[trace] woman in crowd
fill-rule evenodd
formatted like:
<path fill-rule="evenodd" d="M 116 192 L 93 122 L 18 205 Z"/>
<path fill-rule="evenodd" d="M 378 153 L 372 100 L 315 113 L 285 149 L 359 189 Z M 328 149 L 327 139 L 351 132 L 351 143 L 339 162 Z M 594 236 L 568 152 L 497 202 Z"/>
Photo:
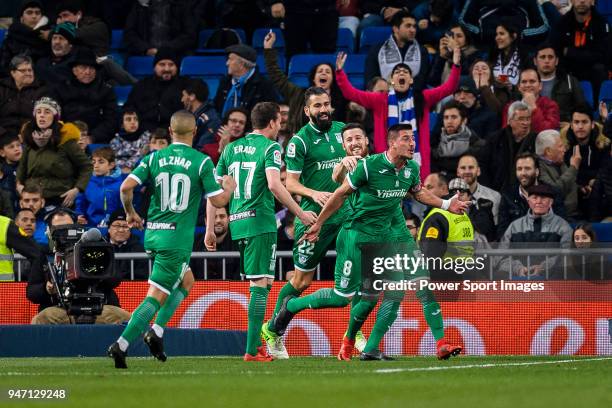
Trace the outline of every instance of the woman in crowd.
<path fill-rule="evenodd" d="M 480 93 L 481 103 L 485 105 L 492 111 L 501 116 L 503 108 L 510 100 L 511 94 L 510 88 L 507 85 L 496 80 L 493 75 L 493 71 L 489 63 L 482 59 L 476 59 L 470 67 L 468 73 L 474 81 Z"/>
<path fill-rule="evenodd" d="M 470 67 L 478 57 L 480 53 L 478 49 L 473 45 L 471 36 L 461 25 L 456 24 L 451 27 L 450 31 L 441 38 L 439 42 L 439 52 L 435 57 L 429 80 L 430 85 L 438 85 L 445 82 L 450 75 L 452 64 L 452 51 L 457 45 L 461 50 L 461 75 L 466 76 L 470 74 Z"/>
<path fill-rule="evenodd" d="M 519 34 L 516 28 L 509 24 L 505 23 L 501 23 L 496 27 L 495 44 L 489 55 L 489 61 L 493 69 L 493 74 L 496 80 L 509 87 L 518 85 L 520 70 L 524 68 L 527 62 L 527 58 L 520 46 L 520 41 Z"/>

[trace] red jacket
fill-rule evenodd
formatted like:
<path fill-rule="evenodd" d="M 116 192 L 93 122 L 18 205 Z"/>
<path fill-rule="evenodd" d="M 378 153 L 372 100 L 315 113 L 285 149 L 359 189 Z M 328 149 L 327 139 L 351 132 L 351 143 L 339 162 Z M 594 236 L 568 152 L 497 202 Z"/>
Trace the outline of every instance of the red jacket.
<path fill-rule="evenodd" d="M 536 101 L 537 109 L 532 112 L 531 130 L 536 134 L 544 130 L 551 129 L 559 130 L 560 124 L 560 113 L 559 108 L 556 102 L 549 98 L 541 95 Z M 508 102 L 503 110 L 502 119 L 503 125 L 507 124 L 508 113 L 508 109 L 512 102 Z"/>
<path fill-rule="evenodd" d="M 372 111 L 374 123 L 374 153 L 380 153 L 387 149 L 386 137 L 387 133 L 388 113 L 388 93 L 370 92 L 355 89 L 350 83 L 346 74 L 342 69 L 336 72 L 336 81 L 345 98 L 348 100 L 355 102 Z M 423 115 L 418 124 L 419 144 L 422 162 L 420 172 L 421 177 L 424 178 L 430 173 L 430 138 L 429 117 L 430 109 L 443 98 L 452 94 L 459 84 L 460 75 L 461 71 L 460 67 L 453 66 L 449 77 L 446 82 L 435 88 L 423 90 L 423 94 L 424 98 Z"/>

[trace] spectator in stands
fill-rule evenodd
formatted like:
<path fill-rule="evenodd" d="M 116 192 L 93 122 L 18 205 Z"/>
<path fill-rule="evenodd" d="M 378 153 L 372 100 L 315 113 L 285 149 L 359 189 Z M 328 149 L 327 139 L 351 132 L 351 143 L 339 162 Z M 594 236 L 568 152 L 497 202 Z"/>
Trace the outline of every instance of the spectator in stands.
<path fill-rule="evenodd" d="M 554 213 L 551 209 L 555 194 L 552 188 L 544 184 L 530 186 L 528 193 L 528 201 L 530 209 L 526 215 L 512 222 L 500 240 L 500 248 L 510 248 L 510 242 L 516 248 L 520 246 L 532 248 L 536 246 L 542 248 L 570 248 L 572 240 L 572 230 L 569 224 L 562 218 Z M 499 271 L 506 274 L 511 273 L 513 277 L 526 278 L 561 278 L 563 272 L 561 259 L 556 256 L 540 257 L 532 256 L 529 263 L 529 268 L 525 257 L 513 255 L 509 258 L 504 258 L 499 265 Z"/>
<path fill-rule="evenodd" d="M 589 215 L 591 220 L 595 222 L 612 222 L 612 157 L 611 155 L 601 167 L 598 173 L 590 195 L 590 207 Z"/>
<path fill-rule="evenodd" d="M 276 39 L 274 33 L 270 32 L 264 39 L 264 55 L 267 73 L 270 79 L 273 84 L 289 104 L 289 110 L 288 129 L 291 135 L 295 134 L 300 129 L 309 121 L 304 112 L 304 94 L 306 89 L 298 86 L 290 81 L 285 73 L 281 70 L 277 59 L 278 55 L 274 45 Z M 334 72 L 334 68 L 331 63 L 321 63 L 314 66 L 311 71 L 309 77 L 309 86 L 314 86 L 323 88 L 329 93 L 334 110 L 333 119 L 339 121 L 345 121 L 347 113 L 347 102 L 337 85 Z"/>
<path fill-rule="evenodd" d="M 225 146 L 233 141 L 245 136 L 250 129 L 249 118 L 249 113 L 244 108 L 239 107 L 230 109 L 224 117 L 222 122 L 215 135 L 215 142 L 204 145 L 201 150 L 205 153 L 210 156 L 213 162 L 217 162 Z"/>
<path fill-rule="evenodd" d="M 522 98 L 521 101 L 528 105 L 531 113 L 531 127 L 534 132 L 538 133 L 544 130 L 551 129 L 559 129 L 560 122 L 559 117 L 559 107 L 553 100 L 541 95 L 542 85 L 538 72 L 534 68 L 529 68 L 524 70 L 520 73 L 518 89 Z M 507 119 L 507 109 L 511 103 L 508 103 L 501 120 L 505 123 Z"/>
<path fill-rule="evenodd" d="M 172 49 L 177 55 L 182 56 L 196 47 L 198 35 L 196 21 L 191 9 L 191 2 L 185 1 L 174 1 L 170 2 L 149 0 L 141 0 L 134 3 L 126 22 L 124 33 L 124 41 L 129 55 L 143 55 L 156 56 L 160 49 L 165 48 Z"/>
<path fill-rule="evenodd" d="M 417 40 L 428 49 L 435 50 L 436 46 L 457 20 L 458 16 L 453 7 L 453 0 L 430 0 L 422 2 L 411 11 L 417 22 L 418 29 Z"/>
<path fill-rule="evenodd" d="M 215 109 L 224 116 L 231 108 L 238 107 L 244 107 L 249 113 L 256 103 L 264 101 L 276 101 L 277 97 L 273 85 L 259 73 L 256 62 L 257 56 L 256 52 L 252 47 L 242 44 L 226 47 L 228 74 L 221 81 L 214 99 Z"/>
<path fill-rule="evenodd" d="M 418 232 L 421 225 L 421 219 L 416 215 L 408 211 L 404 211 L 405 223 L 413 239 L 416 241 L 417 239 Z"/>
<path fill-rule="evenodd" d="M 137 236 L 132 234 L 131 229 L 128 224 L 124 210 L 120 206 L 111 213 L 108 222 L 108 241 L 113 245 L 114 253 L 145 253 L 144 247 Z M 133 279 L 131 275 L 131 260 L 115 260 L 114 266 L 122 280 L 128 280 L 132 279 L 141 280 L 145 280 L 149 277 L 148 268 L 148 260 L 137 260 L 133 262 L 134 272 Z"/>
<path fill-rule="evenodd" d="M 281 127 L 277 136 L 277 141 L 281 146 L 282 152 L 284 152 L 289 140 L 292 136 L 294 134 L 290 132 L 289 127 L 290 108 L 289 104 L 285 102 L 279 103 L 281 119 Z"/>
<path fill-rule="evenodd" d="M 73 123 L 80 131 L 80 137 L 78 143 L 79 147 L 89 156 L 87 148 L 91 143 L 91 138 L 89 134 L 89 129 L 88 125 L 84 122 L 76 119 Z"/>
<path fill-rule="evenodd" d="M 46 222 L 43 220 L 47 212 L 45 208 L 45 201 L 41 187 L 35 184 L 30 183 L 25 186 L 21 192 L 20 197 L 19 205 L 21 209 L 30 209 L 35 214 L 36 218 L 35 229 L 33 237 L 37 243 L 47 246 L 48 242 L 48 238 L 46 234 Z"/>
<path fill-rule="evenodd" d="M 70 65 L 74 57 L 76 49 L 73 44 L 76 42 L 76 28 L 74 24 L 67 22 L 56 25 L 51 32 L 51 44 L 50 51 L 36 63 L 36 77 L 46 84 L 54 84 L 63 82 L 69 80 L 72 75 Z"/>
<path fill-rule="evenodd" d="M 572 9 L 563 16 L 550 34 L 556 49 L 560 50 L 561 62 L 568 72 L 580 80 L 592 81 L 594 93 L 594 99 L 598 100 L 599 89 L 602 82 L 607 78 L 606 65 L 606 57 L 609 53 L 609 41 L 610 27 L 605 18 L 594 8 L 592 0 L 571 0 Z"/>
<path fill-rule="evenodd" d="M 430 109 L 443 98 L 451 94 L 458 85 L 460 73 L 460 49 L 455 47 L 453 58 L 454 65 L 449 79 L 441 86 L 425 90 L 421 92 L 413 87 L 413 76 L 410 66 L 404 63 L 396 64 L 391 73 L 391 77 L 393 88 L 387 93 L 359 91 L 351 85 L 346 74 L 342 69 L 347 57 L 345 53 L 339 53 L 336 62 L 336 76 L 338 84 L 346 99 L 356 102 L 366 108 L 371 110 L 374 118 L 374 134 L 373 153 L 381 152 L 386 149 L 386 129 L 393 124 L 402 123 L 411 123 L 416 141 L 415 159 L 421 164 L 421 176 L 426 177 L 430 171 L 430 152 L 429 117 Z"/>
<path fill-rule="evenodd" d="M 570 122 L 572 113 L 575 107 L 586 103 L 582 87 L 577 79 L 571 75 L 558 68 L 559 59 L 553 46 L 548 43 L 542 43 L 537 49 L 534 59 L 534 63 L 541 80 L 542 88 L 540 94 L 544 97 L 549 98 L 556 102 L 559 108 L 560 122 Z"/>
<path fill-rule="evenodd" d="M 480 156 L 484 153 L 486 143 L 467 125 L 467 115 L 466 110 L 463 105 L 456 101 L 452 100 L 443 106 L 441 111 L 442 121 L 441 133 L 437 134 L 432 132 L 431 143 L 431 167 L 432 171 L 437 172 L 443 171 L 453 178 L 454 178 L 458 162 L 460 157 L 465 154 Z"/>
<path fill-rule="evenodd" d="M 610 157 L 611 143 L 610 139 L 603 135 L 601 125 L 593 120 L 593 115 L 590 107 L 582 105 L 574 108 L 571 119 L 571 124 L 560 131 L 561 139 L 566 146 L 566 150 L 564 161 L 569 165 L 575 146 L 579 146 L 580 155 L 583 159 L 580 163 L 576 181 L 579 187 L 578 198 L 579 209 L 580 213 L 586 216 L 588 209 L 588 198 L 591 192 L 596 177 L 599 170 Z"/>
<path fill-rule="evenodd" d="M 114 151 L 109 147 L 103 147 L 95 150 L 92 154 L 93 173 L 85 191 L 79 194 L 76 199 L 75 207 L 75 211 L 78 216 L 77 220 L 79 224 L 86 225 L 90 227 L 103 227 L 110 224 L 109 219 L 110 215 L 117 209 L 121 208 L 121 204 L 119 190 L 121 184 L 127 175 L 115 170 L 116 163 Z"/>
<path fill-rule="evenodd" d="M 216 208 L 214 225 L 206 227 L 212 229 L 214 233 L 217 245 L 217 251 L 236 251 L 239 249 L 231 238 L 231 234 L 229 228 L 229 216 L 227 207 Z M 196 279 L 224 279 L 223 268 L 223 261 L 220 257 L 213 259 L 208 259 L 207 273 L 205 277 L 202 259 L 192 259 L 190 264 L 193 272 Z M 225 279 L 236 280 L 240 279 L 239 263 L 238 258 L 230 258 L 225 260 Z M 194 251 L 201 252 L 207 252 L 204 243 L 204 234 L 200 234 L 194 241 Z"/>
<path fill-rule="evenodd" d="M 482 104 L 499 116 L 501 116 L 502 111 L 506 104 L 510 100 L 511 94 L 511 84 L 499 82 L 494 76 L 490 65 L 486 60 L 477 59 L 470 67 L 469 75 L 473 80 L 480 94 Z"/>
<path fill-rule="evenodd" d="M 339 29 L 346 28 L 350 30 L 354 38 L 358 38 L 358 30 L 360 22 L 361 13 L 359 5 L 360 1 L 358 0 L 336 0 L 336 8 L 339 13 L 339 22 L 338 27 Z"/>
<path fill-rule="evenodd" d="M 217 19 L 220 23 L 219 27 L 239 27 L 245 30 L 246 38 L 250 38 L 255 29 L 262 27 L 278 26 L 278 22 L 273 21 L 276 19 L 279 20 L 284 17 L 284 7 L 282 2 L 274 0 L 255 1 L 233 0 L 225 0 L 221 2 L 217 2 Z"/>
<path fill-rule="evenodd" d="M 42 2 L 38 0 L 26 0 L 22 2 L 19 14 L 10 26 L 3 42 L 0 52 L 0 73 L 4 73 L 13 58 L 18 55 L 29 55 L 35 62 L 45 54 L 48 46 L 49 24 L 48 18 L 44 15 Z"/>
<path fill-rule="evenodd" d="M 423 188 L 428 190 L 438 197 L 442 198 L 448 195 L 448 180 L 443 173 L 431 173 L 423 180 Z M 413 200 L 411 203 L 410 211 L 421 219 L 423 219 L 431 209 L 417 201 Z"/>
<path fill-rule="evenodd" d="M 77 144 L 80 133 L 73 124 L 60 122 L 61 110 L 59 104 L 51 98 L 43 97 L 34 104 L 34 114 L 32 120 L 24 125 L 22 135 L 25 147 L 24 153 L 17 170 L 17 192 L 21 191 L 26 183 L 34 183 L 40 185 L 47 205 L 55 205 L 72 206 L 79 192 L 84 191 L 90 178 L 92 169 L 90 161 Z"/>
<path fill-rule="evenodd" d="M 499 192 L 513 183 L 514 176 L 513 165 L 518 155 L 524 152 L 535 152 L 535 141 L 537 134 L 531 130 L 531 114 L 528 105 L 521 101 L 517 101 L 512 103 L 508 109 L 507 121 L 509 125 L 491 135 L 487 139 L 490 155 L 496 159 L 491 161 L 487 170 L 487 176 L 489 180 L 490 187 Z"/>
<path fill-rule="evenodd" d="M 46 273 L 40 268 L 33 268 L 30 274 L 26 290 L 26 295 L 29 301 L 39 305 L 39 312 L 32 320 L 32 324 L 69 324 L 75 322 L 75 316 L 69 317 L 65 309 L 59 306 L 59 301 L 57 295 L 57 290 Z M 96 287 L 105 294 L 105 303 L 103 307 L 102 314 L 96 317 L 95 324 L 118 324 L 130 319 L 130 313 L 120 308 L 119 300 L 114 290 L 121 282 L 121 278 L 111 278 L 101 281 Z M 72 214 L 64 209 L 60 208 L 51 213 L 48 218 L 48 222 L 49 228 L 74 224 L 76 220 L 74 220 Z"/>
<path fill-rule="evenodd" d="M 365 80 L 366 82 L 375 76 L 380 76 L 386 79 L 390 79 L 397 64 L 402 63 L 410 68 L 414 89 L 421 90 L 425 88 L 426 82 L 429 74 L 430 64 L 427 50 L 416 40 L 417 28 L 417 23 L 415 17 L 403 10 L 395 13 L 391 21 L 392 29 L 392 33 L 388 39 L 383 43 L 370 49 L 366 60 L 365 71 Z"/>
<path fill-rule="evenodd" d="M 202 150 L 205 145 L 215 143 L 216 139 L 215 136 L 217 131 L 221 125 L 221 120 L 211 101 L 209 99 L 209 90 L 206 83 L 198 79 L 192 79 L 186 83 L 182 93 L 182 102 L 186 110 L 192 112 L 196 118 L 196 134 L 194 137 L 193 147 L 198 150 Z"/>
<path fill-rule="evenodd" d="M 603 131 L 606 136 L 607 137 L 612 140 L 612 114 L 608 113 L 608 108 L 606 102 L 602 100 L 599 104 L 599 116 L 600 120 L 603 124 Z"/>
<path fill-rule="evenodd" d="M 34 234 L 36 226 L 36 217 L 33 211 L 29 208 L 25 208 L 19 210 L 15 217 L 15 223 L 28 237 L 32 237 Z"/>
<path fill-rule="evenodd" d="M 610 279 L 612 276 L 612 270 L 608 256 L 603 263 L 600 254 L 582 254 L 569 257 L 569 262 L 568 272 L 573 273 L 573 276 L 568 273 L 570 277 L 587 280 Z M 588 223 L 579 223 L 574 227 L 572 235 L 572 248 L 587 249 L 598 245 L 598 239 L 592 225 Z"/>
<path fill-rule="evenodd" d="M 162 48 L 155 54 L 154 63 L 154 74 L 138 81 L 132 89 L 124 106 L 137 112 L 142 129 L 152 131 L 159 127 L 168 127 L 171 115 L 184 107 L 181 102 L 182 92 L 186 84 L 187 78 L 177 75 L 181 60 L 173 50 L 166 48 Z"/>
<path fill-rule="evenodd" d="M 539 174 L 539 165 L 537 157 L 533 153 L 525 152 L 518 155 L 515 162 L 515 172 L 516 178 L 513 183 L 501 192 L 501 200 L 499 208 L 497 235 L 501 237 L 508 227 L 511 222 L 527 214 L 529 207 L 527 200 L 528 194 L 527 192 L 530 187 L 537 184 L 543 184 L 538 180 Z M 564 217 L 565 213 L 562 196 L 558 193 L 555 197 L 552 208 L 555 214 Z"/>
<path fill-rule="evenodd" d="M 116 96 L 113 88 L 109 83 L 104 81 L 98 71 L 100 67 L 92 51 L 86 48 L 80 48 L 71 64 L 72 76 L 69 80 L 54 86 L 51 90 L 51 94 L 62 108 L 63 118 L 67 121 L 81 120 L 89 125 L 91 139 L 95 143 L 108 143 L 112 138 L 116 128 L 117 107 Z"/>
<path fill-rule="evenodd" d="M 151 132 L 141 127 L 137 112 L 125 108 L 122 115 L 122 124 L 120 130 L 110 142 L 110 146 L 116 159 L 115 163 L 118 169 L 124 173 L 130 173 L 137 165 L 143 156 L 148 154 Z"/>
<path fill-rule="evenodd" d="M 165 128 L 157 128 L 152 134 L 150 139 L 149 148 L 149 152 L 151 153 L 156 151 L 161 150 L 167 147 L 172 143 L 171 138 L 168 132 Z"/>
<path fill-rule="evenodd" d="M 416 7 L 422 0 L 364 0 L 360 2 L 360 8 L 364 16 L 360 23 L 359 30 L 361 31 L 367 27 L 387 25 L 392 23 L 393 16 L 400 11 L 406 11 L 408 12 Z"/>
<path fill-rule="evenodd" d="M 1 127 L 0 130 L 0 188 L 8 193 L 13 209 L 18 208 L 18 199 L 16 189 L 16 173 L 19 162 L 23 154 L 23 148 L 19 136 L 15 133 L 3 132 Z"/>
<path fill-rule="evenodd" d="M 32 60 L 29 56 L 17 55 L 11 59 L 9 67 L 10 77 L 4 78 L 0 80 L 0 126 L 12 133 L 17 134 L 25 122 L 30 119 L 34 102 L 38 99 L 45 93 L 46 89 L 35 77 L 32 65 Z"/>
<path fill-rule="evenodd" d="M 535 144 L 535 152 L 539 159 L 540 171 L 539 180 L 549 185 L 557 192 L 564 196 L 564 205 L 567 216 L 571 219 L 575 219 L 580 216 L 578 209 L 578 195 L 577 174 L 581 164 L 582 158 L 579 146 L 574 146 L 573 153 L 569 159 L 569 166 L 564 163 L 564 158 L 567 148 L 563 142 L 558 131 L 554 130 L 548 130 L 538 133 Z"/>
<path fill-rule="evenodd" d="M 501 23 L 496 27 L 495 34 L 495 45 L 489 53 L 489 60 L 493 69 L 493 75 L 497 81 L 509 88 L 518 84 L 520 71 L 524 69 L 528 60 L 520 44 L 520 37 L 516 27 L 507 23 Z"/>
<path fill-rule="evenodd" d="M 449 77 L 452 66 L 452 50 L 457 45 L 461 50 L 461 75 L 466 76 L 470 74 L 470 67 L 477 60 L 480 51 L 472 44 L 472 40 L 470 35 L 461 25 L 455 24 L 450 29 L 439 41 L 438 53 L 434 55 L 434 61 L 430 72 L 429 83 L 433 85 L 438 85 L 446 81 Z"/>
<path fill-rule="evenodd" d="M 467 124 L 477 135 L 483 139 L 494 132 L 499 129 L 499 119 L 495 112 L 491 110 L 479 100 L 479 92 L 471 78 L 467 77 L 462 79 L 457 90 L 453 93 L 454 100 L 460 103 L 466 108 L 467 120 Z"/>

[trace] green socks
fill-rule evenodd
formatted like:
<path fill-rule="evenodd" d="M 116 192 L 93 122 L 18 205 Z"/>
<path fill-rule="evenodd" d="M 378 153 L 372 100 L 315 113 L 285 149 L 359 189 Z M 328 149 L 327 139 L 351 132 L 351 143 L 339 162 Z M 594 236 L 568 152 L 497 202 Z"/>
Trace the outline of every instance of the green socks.
<path fill-rule="evenodd" d="M 431 330 L 433 336 L 436 341 L 444 337 L 444 329 L 441 309 L 432 292 L 432 291 L 427 288 L 416 292 L 416 296 L 423 308 L 423 313 L 426 321 Z"/>
<path fill-rule="evenodd" d="M 349 323 L 347 333 L 347 339 L 354 340 L 357 333 L 359 331 L 369 315 L 375 307 L 377 303 L 377 299 L 374 301 L 367 301 L 362 299 L 356 304 L 352 304 L 351 309 Z"/>
<path fill-rule="evenodd" d="M 265 288 L 256 286 L 250 286 L 250 299 L 248 307 L 248 322 L 247 341 L 246 352 L 253 356 L 257 354 L 257 349 L 261 344 L 261 334 L 260 334 L 266 309 L 267 299 L 269 291 Z"/>
<path fill-rule="evenodd" d="M 159 302 L 154 297 L 146 297 L 140 305 L 134 310 L 126 328 L 120 336 L 129 343 L 131 343 L 147 329 L 151 320 L 160 308 Z"/>
<path fill-rule="evenodd" d="M 300 296 L 300 292 L 294 288 L 290 282 L 287 282 L 282 288 L 279 293 L 273 314 L 274 317 L 277 314 L 281 307 L 284 299 L 288 296 L 290 295 L 295 296 Z"/>
<path fill-rule="evenodd" d="M 366 345 L 363 351 L 365 353 L 378 349 L 379 344 L 382 339 L 393 323 L 396 320 L 401 301 L 394 299 L 383 299 L 380 307 L 377 313 L 376 321 Z"/>
<path fill-rule="evenodd" d="M 286 308 L 292 313 L 297 313 L 302 310 L 309 308 L 313 309 L 328 308 L 337 308 L 344 307 L 349 304 L 349 298 L 341 296 L 335 293 L 333 289 L 327 288 L 320 289 L 310 295 L 298 298 L 294 298 L 289 301 Z"/>
<path fill-rule="evenodd" d="M 164 305 L 160 308 L 154 323 L 162 327 L 165 327 L 182 301 L 187 297 L 188 293 L 186 289 L 181 286 L 172 291 L 172 292 L 166 300 Z"/>

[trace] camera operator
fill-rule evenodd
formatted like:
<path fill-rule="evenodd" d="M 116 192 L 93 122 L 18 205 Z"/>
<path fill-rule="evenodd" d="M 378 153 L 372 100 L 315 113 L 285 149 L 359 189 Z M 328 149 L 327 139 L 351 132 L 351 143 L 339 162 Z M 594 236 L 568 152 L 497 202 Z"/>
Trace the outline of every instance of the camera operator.
<path fill-rule="evenodd" d="M 34 240 L 30 239 L 24 230 L 20 228 L 8 217 L 0 216 L 0 282 L 5 281 L 14 281 L 13 262 L 13 253 L 17 252 L 27 258 L 33 268 L 41 269 L 41 258 L 42 254 Z"/>
<path fill-rule="evenodd" d="M 75 322 L 75 316 L 69 316 L 66 310 L 61 307 L 56 288 L 47 270 L 46 274 L 41 267 L 31 271 L 26 290 L 27 297 L 32 303 L 39 304 L 39 312 L 32 320 L 31 324 L 69 324 Z M 111 278 L 100 281 L 96 288 L 105 295 L 105 303 L 102 309 L 102 313 L 95 318 L 95 324 L 117 324 L 130 319 L 130 313 L 120 308 L 119 300 L 113 289 L 121 283 L 120 278 Z M 76 217 L 72 211 L 64 208 L 58 208 L 47 216 L 48 229 L 54 227 L 76 224 Z"/>

